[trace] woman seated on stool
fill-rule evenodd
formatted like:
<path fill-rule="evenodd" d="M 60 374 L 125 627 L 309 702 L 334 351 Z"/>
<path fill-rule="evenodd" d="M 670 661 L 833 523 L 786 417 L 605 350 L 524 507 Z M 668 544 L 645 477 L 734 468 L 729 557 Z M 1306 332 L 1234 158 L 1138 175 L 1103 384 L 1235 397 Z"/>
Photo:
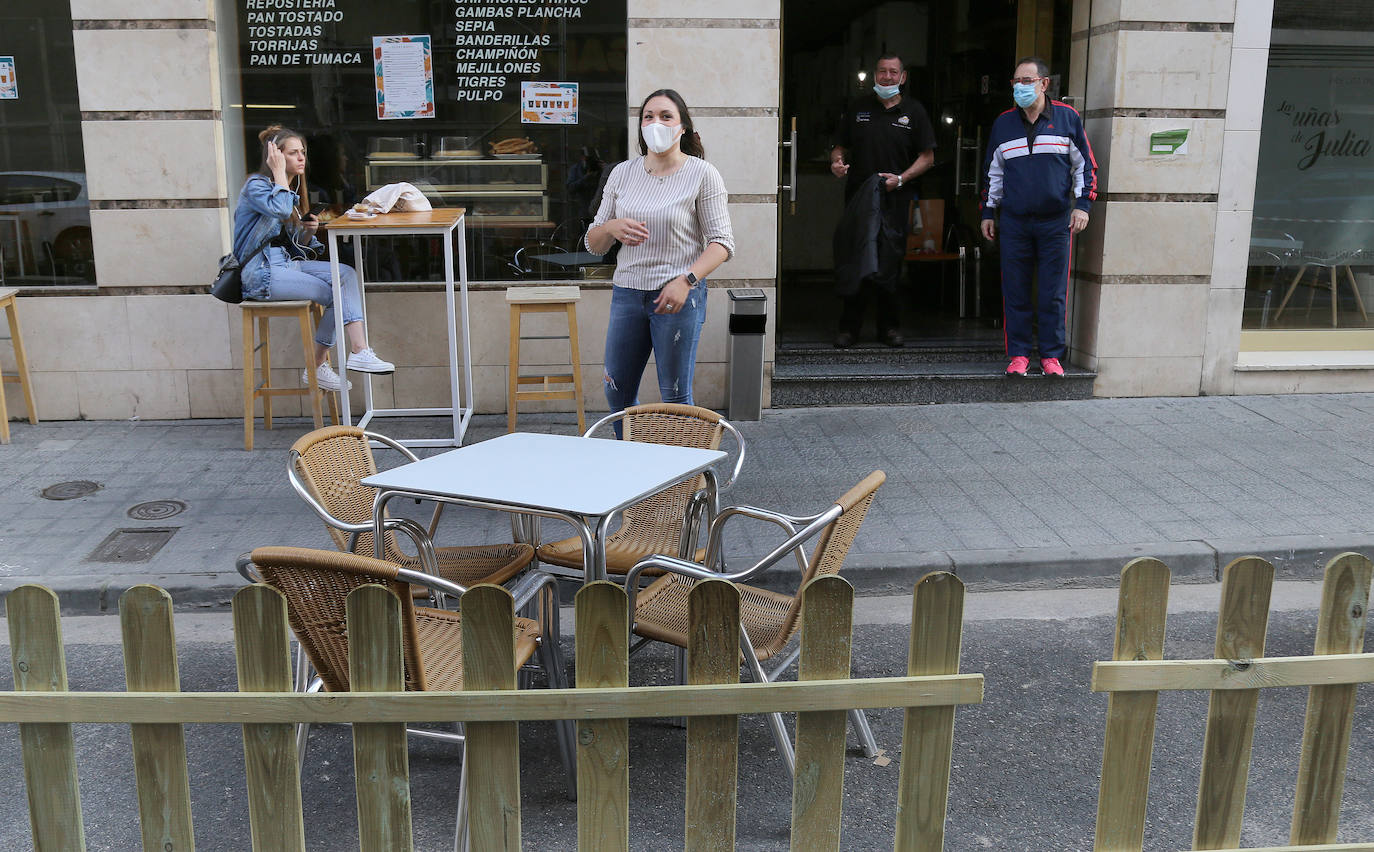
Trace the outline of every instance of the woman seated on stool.
<path fill-rule="evenodd" d="M 234 219 L 234 256 L 244 258 L 266 242 L 271 244 L 247 262 L 242 269 L 243 298 L 261 301 L 309 300 L 326 307 L 316 333 L 315 364 L 317 383 L 322 390 L 341 390 L 341 379 L 326 358 L 334 342 L 335 328 L 331 263 L 314 259 L 323 248 L 316 236 L 320 221 L 309 212 L 308 193 L 304 179 L 306 156 L 303 135 L 274 124 L 258 134 L 263 144 L 263 166 L 247 178 L 237 201 Z M 353 267 L 339 263 L 344 327 L 349 343 L 347 369 L 373 373 L 393 373 L 394 365 L 379 358 L 368 345 L 362 319 L 359 287 Z"/>

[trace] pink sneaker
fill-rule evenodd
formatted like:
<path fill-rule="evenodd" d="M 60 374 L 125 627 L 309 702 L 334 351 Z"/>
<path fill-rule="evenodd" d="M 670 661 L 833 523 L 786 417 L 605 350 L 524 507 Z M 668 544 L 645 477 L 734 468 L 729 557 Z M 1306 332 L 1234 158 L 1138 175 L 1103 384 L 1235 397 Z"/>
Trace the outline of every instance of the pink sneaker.
<path fill-rule="evenodd" d="M 1006 376 L 1025 377 L 1029 365 L 1029 359 L 1024 356 L 1015 356 L 1010 359 L 1010 363 L 1006 369 Z"/>
<path fill-rule="evenodd" d="M 1059 360 L 1055 358 L 1044 358 L 1040 360 L 1043 374 L 1048 377 L 1055 377 L 1064 378 L 1064 370 Z"/>

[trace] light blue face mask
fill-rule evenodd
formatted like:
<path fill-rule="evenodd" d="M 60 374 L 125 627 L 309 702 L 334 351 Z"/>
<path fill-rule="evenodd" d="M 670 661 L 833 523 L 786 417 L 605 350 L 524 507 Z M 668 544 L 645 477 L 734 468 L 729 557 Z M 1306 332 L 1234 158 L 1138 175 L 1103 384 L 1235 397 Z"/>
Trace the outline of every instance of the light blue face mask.
<path fill-rule="evenodd" d="M 884 86 L 875 84 L 872 89 L 879 99 L 884 100 L 890 99 L 898 95 L 900 91 L 900 85 L 896 85 Z"/>
<path fill-rule="evenodd" d="M 1038 98 L 1038 88 L 1037 84 L 1014 83 L 1013 86 L 1013 98 L 1018 107 L 1027 108 L 1035 103 Z"/>

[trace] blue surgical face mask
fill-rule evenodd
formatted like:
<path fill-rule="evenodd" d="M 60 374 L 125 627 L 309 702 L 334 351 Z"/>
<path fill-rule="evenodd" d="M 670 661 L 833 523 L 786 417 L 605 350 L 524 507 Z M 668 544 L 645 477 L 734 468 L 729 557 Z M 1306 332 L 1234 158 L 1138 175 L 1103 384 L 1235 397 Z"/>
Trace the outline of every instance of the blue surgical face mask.
<path fill-rule="evenodd" d="M 884 100 L 890 99 L 898 95 L 900 91 L 900 84 L 896 85 L 884 86 L 875 84 L 872 89 L 879 99 Z"/>
<path fill-rule="evenodd" d="M 1014 83 L 1013 86 L 1013 98 L 1018 107 L 1027 108 L 1035 103 L 1039 95 L 1037 84 Z"/>

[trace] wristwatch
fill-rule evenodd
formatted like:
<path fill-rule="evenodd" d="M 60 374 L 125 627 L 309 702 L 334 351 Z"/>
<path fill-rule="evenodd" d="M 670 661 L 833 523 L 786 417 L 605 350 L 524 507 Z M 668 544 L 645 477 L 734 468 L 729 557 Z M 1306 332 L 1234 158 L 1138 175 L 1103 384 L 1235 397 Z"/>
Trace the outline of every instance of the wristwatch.
<path fill-rule="evenodd" d="M 902 187 L 904 182 L 902 175 L 898 174 L 897 177 L 897 188 Z"/>
<path fill-rule="evenodd" d="M 686 272 L 684 276 L 689 286 L 695 286 L 701 280 L 690 270 Z"/>

